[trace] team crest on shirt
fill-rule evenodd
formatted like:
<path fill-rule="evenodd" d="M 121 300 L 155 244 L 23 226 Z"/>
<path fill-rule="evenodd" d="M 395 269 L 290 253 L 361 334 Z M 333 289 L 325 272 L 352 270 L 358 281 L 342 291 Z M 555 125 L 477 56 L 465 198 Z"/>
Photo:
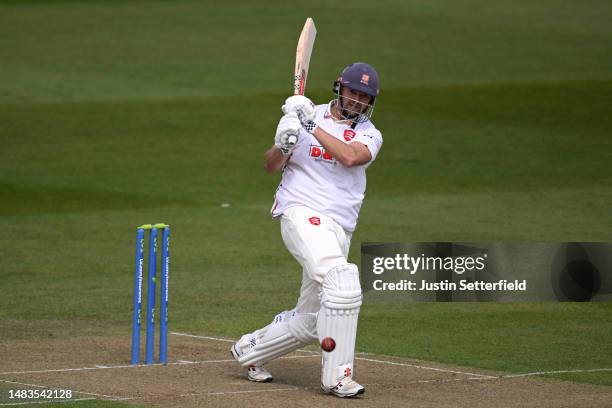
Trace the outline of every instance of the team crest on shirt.
<path fill-rule="evenodd" d="M 322 223 L 321 222 L 319 217 L 314 217 L 314 216 L 308 219 L 311 224 L 317 226 L 318 226 Z"/>
<path fill-rule="evenodd" d="M 332 155 L 325 151 L 323 147 L 319 145 L 310 145 L 309 155 L 312 159 L 316 161 L 320 161 L 332 164 L 335 164 L 335 161 Z"/>
<path fill-rule="evenodd" d="M 354 130 L 350 129 L 346 129 L 344 132 L 343 136 L 346 142 L 350 141 L 355 137 L 356 133 Z"/>

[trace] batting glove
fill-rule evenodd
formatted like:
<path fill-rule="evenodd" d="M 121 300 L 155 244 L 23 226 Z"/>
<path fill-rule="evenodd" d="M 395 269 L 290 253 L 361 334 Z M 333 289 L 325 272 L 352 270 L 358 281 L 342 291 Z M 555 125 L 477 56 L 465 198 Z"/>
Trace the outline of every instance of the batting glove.
<path fill-rule="evenodd" d="M 288 113 L 293 112 L 297 113 L 298 117 L 303 125 L 307 123 L 314 120 L 315 116 L 315 106 L 313 102 L 308 98 L 302 95 L 295 95 L 286 99 L 285 104 L 281 107 L 284 114 Z"/>
<path fill-rule="evenodd" d="M 286 114 L 280 119 L 275 136 L 275 145 L 281 150 L 284 155 L 289 155 L 294 149 L 298 139 L 299 131 L 302 127 L 302 125 L 296 112 L 291 112 Z"/>

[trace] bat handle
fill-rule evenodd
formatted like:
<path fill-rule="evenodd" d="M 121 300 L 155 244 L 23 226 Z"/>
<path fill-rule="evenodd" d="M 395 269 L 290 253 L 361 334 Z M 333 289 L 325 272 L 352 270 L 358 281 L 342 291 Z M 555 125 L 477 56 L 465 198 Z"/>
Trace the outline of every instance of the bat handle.
<path fill-rule="evenodd" d="M 295 76 L 294 87 L 294 95 L 304 95 L 305 93 L 305 80 L 304 73 L 302 70 L 302 73 L 298 75 Z"/>
<path fill-rule="evenodd" d="M 287 141 L 289 145 L 293 146 L 294 145 L 297 143 L 297 136 L 293 135 L 291 135 L 290 137 L 289 135 L 288 141 Z"/>
<path fill-rule="evenodd" d="M 305 86 L 303 74 L 296 77 L 294 89 L 294 95 L 302 95 L 304 94 Z M 297 142 L 297 136 L 295 135 L 291 135 L 288 139 L 288 144 L 292 146 L 294 146 Z"/>

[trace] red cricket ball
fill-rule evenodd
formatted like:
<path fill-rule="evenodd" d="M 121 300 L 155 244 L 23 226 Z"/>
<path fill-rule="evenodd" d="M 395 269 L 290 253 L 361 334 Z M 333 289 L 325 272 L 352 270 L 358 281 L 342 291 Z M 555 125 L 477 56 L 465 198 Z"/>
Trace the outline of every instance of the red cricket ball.
<path fill-rule="evenodd" d="M 321 347 L 323 351 L 329 352 L 333 351 L 335 348 L 336 344 L 334 339 L 330 337 L 325 337 L 321 342 Z"/>

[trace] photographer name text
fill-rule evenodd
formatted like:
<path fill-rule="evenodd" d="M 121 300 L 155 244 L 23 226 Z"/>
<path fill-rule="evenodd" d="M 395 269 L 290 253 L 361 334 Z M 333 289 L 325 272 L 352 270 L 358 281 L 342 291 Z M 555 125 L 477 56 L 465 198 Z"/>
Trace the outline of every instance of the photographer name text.
<path fill-rule="evenodd" d="M 375 280 L 372 284 L 373 289 L 377 291 L 527 291 L 527 280 L 518 280 L 510 281 L 503 279 L 495 282 L 479 281 L 472 281 L 465 279 L 455 282 L 448 280 L 433 282 L 425 280 L 415 281 L 404 279 L 396 282 L 385 282 L 382 280 Z"/>

